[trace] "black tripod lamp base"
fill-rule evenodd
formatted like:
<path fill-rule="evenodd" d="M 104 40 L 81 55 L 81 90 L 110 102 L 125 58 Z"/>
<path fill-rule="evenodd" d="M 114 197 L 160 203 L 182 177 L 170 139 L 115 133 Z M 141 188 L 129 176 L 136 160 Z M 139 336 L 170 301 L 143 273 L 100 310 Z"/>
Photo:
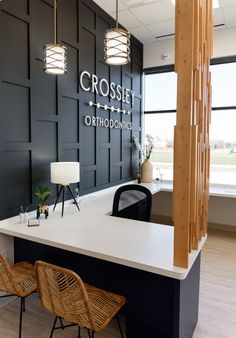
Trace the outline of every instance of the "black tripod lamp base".
<path fill-rule="evenodd" d="M 64 207 L 65 191 L 67 187 L 71 195 L 78 210 L 80 211 L 80 209 L 74 195 L 72 190 L 70 186 L 71 185 L 63 186 L 65 185 L 61 185 L 56 201 L 54 206 L 53 211 L 54 211 L 59 200 L 61 193 L 62 195 L 62 212 L 61 217 L 63 217 L 64 213 Z"/>

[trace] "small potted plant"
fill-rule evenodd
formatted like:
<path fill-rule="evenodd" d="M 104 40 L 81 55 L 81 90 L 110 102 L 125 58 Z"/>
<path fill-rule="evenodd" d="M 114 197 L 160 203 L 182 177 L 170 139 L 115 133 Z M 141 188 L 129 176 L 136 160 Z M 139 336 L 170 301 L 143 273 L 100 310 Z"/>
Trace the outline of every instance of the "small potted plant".
<path fill-rule="evenodd" d="M 48 213 L 49 208 L 48 207 L 45 203 L 50 196 L 51 194 L 51 189 L 45 186 L 39 186 L 36 190 L 34 194 L 38 199 L 39 201 L 39 203 L 37 207 L 37 220 L 40 216 L 40 214 L 44 214 L 46 219 L 47 219 L 49 212 Z"/>

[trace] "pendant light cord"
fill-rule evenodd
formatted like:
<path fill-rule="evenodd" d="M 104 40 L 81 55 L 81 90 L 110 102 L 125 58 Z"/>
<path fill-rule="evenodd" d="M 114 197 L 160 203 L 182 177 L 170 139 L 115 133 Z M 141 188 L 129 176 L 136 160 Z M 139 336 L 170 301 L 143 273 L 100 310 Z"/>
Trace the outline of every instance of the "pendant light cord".
<path fill-rule="evenodd" d="M 118 28 L 118 0 L 116 0 L 116 28 Z"/>
<path fill-rule="evenodd" d="M 57 44 L 57 0 L 54 0 L 54 44 Z"/>

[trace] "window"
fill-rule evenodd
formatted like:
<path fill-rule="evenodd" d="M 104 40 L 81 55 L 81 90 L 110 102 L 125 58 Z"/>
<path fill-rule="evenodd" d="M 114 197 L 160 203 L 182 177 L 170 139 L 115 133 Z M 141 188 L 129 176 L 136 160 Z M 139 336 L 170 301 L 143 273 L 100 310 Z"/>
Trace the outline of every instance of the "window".
<path fill-rule="evenodd" d="M 158 111 L 164 110 L 166 111 L 176 109 L 177 84 L 177 78 L 176 73 L 172 72 L 167 72 L 163 73 L 151 74 L 145 76 L 145 112 Z"/>
<path fill-rule="evenodd" d="M 216 110 L 212 111 L 212 120 L 210 128 L 211 161 L 210 182 L 223 184 L 236 185 L 236 109 L 234 110 Z"/>
<path fill-rule="evenodd" d="M 210 130 L 211 160 L 210 182 L 212 183 L 236 185 L 236 105 L 235 86 L 234 82 L 236 78 L 236 62 L 232 62 L 230 63 L 211 65 L 212 79 L 212 116 Z"/>
<path fill-rule="evenodd" d="M 176 121 L 176 106 L 177 84 L 177 76 L 172 70 L 164 73 L 149 74 L 145 76 L 145 134 L 151 134 L 154 138 L 154 149 L 152 153 L 151 158 L 154 168 L 154 176 L 166 180 L 173 180 L 173 151 L 174 129 Z"/>
<path fill-rule="evenodd" d="M 154 167 L 154 177 L 162 178 L 166 180 L 173 180 L 173 150 L 174 132 L 174 128 L 176 121 L 176 113 L 159 113 L 154 114 L 145 114 L 145 134 L 151 134 L 154 138 L 154 149 L 151 156 L 151 160 Z"/>
<path fill-rule="evenodd" d="M 217 107 L 227 107 L 236 106 L 235 92 L 236 84 L 235 86 L 236 76 L 236 62 L 232 62 L 230 63 L 211 65 L 212 81 L 212 105 L 213 109 Z"/>
<path fill-rule="evenodd" d="M 211 67 L 212 77 L 212 114 L 210 130 L 211 161 L 210 168 L 210 183 L 236 185 L 236 96 L 235 92 L 236 70 L 236 58 L 231 58 L 223 61 L 220 59 L 213 60 Z M 155 177 L 166 179 L 173 179 L 173 151 L 174 129 L 176 121 L 177 76 L 172 69 L 167 70 L 164 68 L 160 67 L 155 74 L 145 74 L 145 134 L 151 134 L 155 140 L 154 150 L 151 156 L 151 160 L 154 166 L 155 173 Z"/>

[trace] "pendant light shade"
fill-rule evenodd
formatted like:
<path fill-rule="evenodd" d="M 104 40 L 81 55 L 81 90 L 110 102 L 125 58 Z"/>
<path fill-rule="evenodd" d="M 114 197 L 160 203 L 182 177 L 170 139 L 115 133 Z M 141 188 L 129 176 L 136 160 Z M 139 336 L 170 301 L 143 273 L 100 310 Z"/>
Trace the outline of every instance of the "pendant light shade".
<path fill-rule="evenodd" d="M 116 0 L 116 27 L 112 29 L 110 29 L 105 32 L 104 49 L 105 56 L 104 57 L 105 63 L 112 65 L 124 65 L 130 62 L 130 33 L 127 31 L 118 27 L 118 0 Z"/>
<path fill-rule="evenodd" d="M 44 71 L 48 74 L 57 75 L 61 75 L 67 72 L 67 48 L 57 43 L 57 0 L 54 0 L 54 43 L 52 44 L 46 44 L 44 47 Z"/>
<path fill-rule="evenodd" d="M 114 28 L 114 29 L 107 30 L 105 33 L 105 49 L 104 47 L 105 55 L 105 61 L 107 64 L 116 65 L 122 65 L 126 64 L 130 62 L 130 34 L 128 31 L 121 29 Z"/>
<path fill-rule="evenodd" d="M 67 70 L 67 50 L 65 46 L 62 46 L 58 44 L 46 44 L 44 47 L 44 68 L 45 72 L 49 74 L 60 75 L 64 74 Z"/>

